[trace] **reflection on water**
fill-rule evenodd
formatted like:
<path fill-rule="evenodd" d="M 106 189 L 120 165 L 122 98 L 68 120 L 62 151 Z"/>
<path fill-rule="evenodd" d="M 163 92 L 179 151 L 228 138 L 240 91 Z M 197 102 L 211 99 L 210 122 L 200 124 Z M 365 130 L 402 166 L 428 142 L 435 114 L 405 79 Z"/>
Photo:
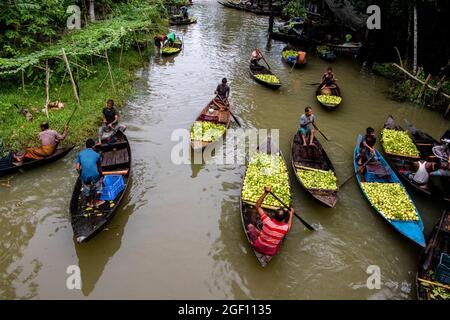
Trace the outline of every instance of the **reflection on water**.
<path fill-rule="evenodd" d="M 173 298 L 336 299 L 410 299 L 415 297 L 414 280 L 418 250 L 396 233 L 370 208 L 353 180 L 341 189 L 337 207 L 331 210 L 323 207 L 306 195 L 290 172 L 294 208 L 319 230 L 312 233 L 296 220 L 278 256 L 274 258 L 265 270 L 260 267 L 246 239 L 240 219 L 239 196 L 244 167 L 240 165 L 175 165 L 171 160 L 171 150 L 179 142 L 171 141 L 171 133 L 178 128 L 188 130 L 200 111 L 211 98 L 218 83 L 224 75 L 231 80 L 231 100 L 235 114 L 240 118 L 244 128 L 280 129 L 280 147 L 289 162 L 291 141 L 298 125 L 298 119 L 306 105 L 312 105 L 321 128 L 330 140 L 319 138 L 334 164 L 341 183 L 353 173 L 351 156 L 357 135 L 370 124 L 379 132 L 389 112 L 400 121 L 406 119 L 438 138 L 449 124 L 437 114 L 417 107 L 387 100 L 384 93 L 389 85 L 385 80 L 361 73 L 359 66 L 350 60 L 339 59 L 333 66 L 344 96 L 343 105 L 331 113 L 319 108 L 314 99 L 315 85 L 328 64 L 309 53 L 307 68 L 292 71 L 281 61 L 280 53 L 285 43 L 267 40 L 268 18 L 222 8 L 214 1 L 198 0 L 190 12 L 198 18 L 198 24 L 173 29 L 183 37 L 185 48 L 183 53 L 170 58 L 152 57 L 149 69 L 141 71 L 141 79 L 136 85 L 137 93 L 122 112 L 133 154 L 133 182 L 123 205 L 106 230 L 85 245 L 75 245 L 68 215 L 69 201 L 76 175 L 73 165 L 76 152 L 49 166 L 13 176 L 11 188 L 0 188 L 0 298 Z M 251 49 L 261 47 L 274 72 L 281 78 L 283 85 L 278 92 L 257 85 L 247 71 Z M 422 214 L 427 233 L 440 213 L 443 205 L 411 192 Z M 83 287 L 81 291 L 66 289 L 66 270 L 69 265 L 80 265 Z M 380 266 L 382 290 L 368 290 L 366 268 L 371 265 Z"/>

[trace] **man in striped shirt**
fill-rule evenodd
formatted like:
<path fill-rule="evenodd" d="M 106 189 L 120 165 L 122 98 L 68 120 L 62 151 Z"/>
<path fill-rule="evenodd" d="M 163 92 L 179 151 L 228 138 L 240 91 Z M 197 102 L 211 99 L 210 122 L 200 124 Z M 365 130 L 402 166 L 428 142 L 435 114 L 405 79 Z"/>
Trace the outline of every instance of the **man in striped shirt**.
<path fill-rule="evenodd" d="M 247 231 L 250 239 L 255 250 L 263 254 L 272 256 L 276 254 L 279 245 L 291 227 L 292 223 L 294 211 L 292 207 L 290 210 L 279 208 L 273 218 L 271 218 L 265 213 L 261 206 L 266 196 L 271 191 L 271 187 L 265 187 L 264 192 L 256 204 L 256 209 L 263 224 L 262 230 L 258 230 L 254 224 L 249 224 L 247 227 Z"/>

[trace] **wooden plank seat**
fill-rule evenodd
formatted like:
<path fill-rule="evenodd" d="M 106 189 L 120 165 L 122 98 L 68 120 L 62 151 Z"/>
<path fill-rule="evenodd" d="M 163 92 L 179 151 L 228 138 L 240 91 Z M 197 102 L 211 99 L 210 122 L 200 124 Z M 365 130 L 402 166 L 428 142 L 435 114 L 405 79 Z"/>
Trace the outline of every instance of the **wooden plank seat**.
<path fill-rule="evenodd" d="M 129 161 L 129 157 L 128 152 L 126 148 L 123 149 L 115 150 L 102 153 L 102 166 L 114 166 L 128 163 Z"/>

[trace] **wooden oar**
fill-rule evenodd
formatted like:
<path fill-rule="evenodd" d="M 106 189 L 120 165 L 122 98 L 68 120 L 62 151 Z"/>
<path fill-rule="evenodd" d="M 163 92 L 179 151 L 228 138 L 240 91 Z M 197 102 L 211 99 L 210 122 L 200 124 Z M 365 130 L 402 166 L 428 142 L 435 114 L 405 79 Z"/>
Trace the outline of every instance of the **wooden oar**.
<path fill-rule="evenodd" d="M 75 113 L 78 108 L 78 104 L 73 111 L 71 115 L 66 124 L 66 126 L 68 126 L 72 119 Z"/>
<path fill-rule="evenodd" d="M 433 285 L 445 288 L 446 289 L 450 290 L 450 286 L 445 285 L 440 283 L 427 280 L 421 278 L 417 278 L 418 281 L 432 285 Z"/>
<path fill-rule="evenodd" d="M 358 173 L 360 169 L 364 168 L 372 159 L 373 157 L 374 159 L 375 155 L 374 153 L 363 165 L 359 166 L 358 167 L 359 170 L 356 171 L 347 179 L 339 186 L 338 185 L 338 189 L 342 188 L 346 183 Z"/>
<path fill-rule="evenodd" d="M 102 175 L 124 175 L 128 174 L 129 170 L 122 170 L 120 171 L 104 171 L 103 170 Z"/>
<path fill-rule="evenodd" d="M 436 239 L 437 239 L 445 216 L 446 216 L 445 212 L 444 212 L 441 217 L 437 232 L 436 233 L 433 238 L 434 239 L 431 239 L 427 247 L 424 252 L 427 256 L 423 266 L 425 268 L 423 269 L 428 269 L 430 265 L 434 253 L 434 249 L 436 245 Z M 431 253 L 430 251 L 431 249 Z"/>
<path fill-rule="evenodd" d="M 315 85 L 319 85 L 322 83 L 310 83 L 307 85 L 312 85 L 317 86 Z"/>
<path fill-rule="evenodd" d="M 314 231 L 316 230 L 308 223 L 296 213 L 294 211 L 294 214 L 309 230 Z M 279 202 L 287 209 L 290 210 L 290 207 L 289 207 L 279 198 L 271 191 L 270 190 L 270 194 Z"/>
<path fill-rule="evenodd" d="M 228 110 L 236 123 L 237 123 L 239 127 L 243 127 L 242 126 L 238 119 L 237 118 L 229 108 Z M 217 93 L 216 97 L 218 97 L 222 102 L 225 106 L 227 105 L 219 95 Z"/>
<path fill-rule="evenodd" d="M 261 56 L 267 65 L 269 69 L 270 71 L 271 69 L 271 68 L 264 56 L 261 51 L 259 51 L 261 55 Z"/>
<path fill-rule="evenodd" d="M 297 59 L 296 58 L 295 62 L 294 62 L 292 67 L 290 71 L 288 72 L 291 73 L 294 68 L 295 67 L 297 63 Z"/>
<path fill-rule="evenodd" d="M 321 135 L 323 136 L 326 141 L 330 141 L 329 140 L 324 134 L 321 130 L 316 127 L 316 128 Z"/>

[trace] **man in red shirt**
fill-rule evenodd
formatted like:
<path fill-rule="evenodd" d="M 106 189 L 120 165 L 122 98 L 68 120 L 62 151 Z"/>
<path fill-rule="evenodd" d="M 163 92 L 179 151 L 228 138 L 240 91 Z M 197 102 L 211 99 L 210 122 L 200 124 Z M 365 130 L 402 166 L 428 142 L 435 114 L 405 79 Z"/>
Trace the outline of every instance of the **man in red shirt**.
<path fill-rule="evenodd" d="M 255 225 L 251 224 L 247 225 L 247 231 L 250 239 L 255 250 L 263 254 L 272 256 L 276 254 L 279 245 L 290 229 L 292 224 L 294 210 L 291 207 L 290 211 L 280 208 L 276 213 L 273 218 L 270 218 L 264 211 L 261 206 L 266 196 L 270 193 L 271 189 L 270 187 L 265 187 L 263 193 L 256 204 L 256 209 L 263 224 L 262 230 L 257 229 Z"/>

